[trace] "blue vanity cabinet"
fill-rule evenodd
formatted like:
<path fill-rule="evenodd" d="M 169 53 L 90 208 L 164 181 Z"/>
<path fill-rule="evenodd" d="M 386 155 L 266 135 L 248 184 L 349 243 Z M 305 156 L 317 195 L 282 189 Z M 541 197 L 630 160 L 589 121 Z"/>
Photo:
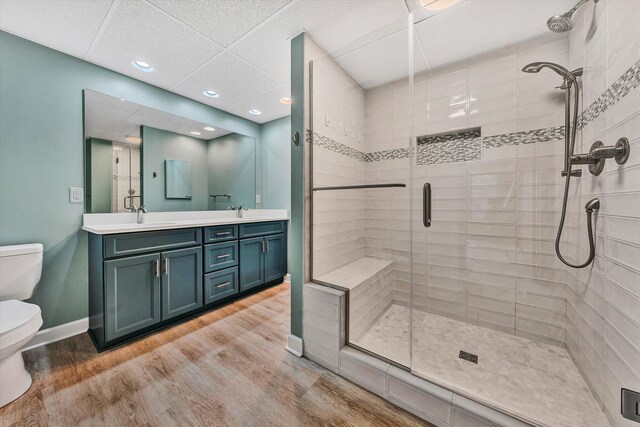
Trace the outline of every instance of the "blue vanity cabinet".
<path fill-rule="evenodd" d="M 161 322 L 160 267 L 160 254 L 150 254 L 105 261 L 105 311 L 106 341 L 116 339 Z"/>
<path fill-rule="evenodd" d="M 243 291 L 260 285 L 265 283 L 264 264 L 265 260 L 264 253 L 264 237 L 248 238 L 240 240 L 240 290 Z"/>
<path fill-rule="evenodd" d="M 286 274 L 287 264 L 287 243 L 286 222 L 282 221 L 268 222 L 244 224 L 240 225 L 240 291 L 245 291 L 261 285 L 281 281 Z"/>
<path fill-rule="evenodd" d="M 168 320 L 203 306 L 202 248 L 198 247 L 180 249 L 161 253 L 162 269 L 161 281 L 162 285 L 162 320 Z"/>
<path fill-rule="evenodd" d="M 109 348 L 187 318 L 201 311 L 210 309 L 270 285 L 283 282 L 287 266 L 287 232 L 286 221 L 259 221 L 250 223 L 124 233 L 103 235 L 89 233 L 89 333 L 99 351 Z"/>
<path fill-rule="evenodd" d="M 265 236 L 264 269 L 264 281 L 269 282 L 280 279 L 281 280 L 286 275 L 287 265 L 287 261 L 286 242 L 284 234 Z"/>

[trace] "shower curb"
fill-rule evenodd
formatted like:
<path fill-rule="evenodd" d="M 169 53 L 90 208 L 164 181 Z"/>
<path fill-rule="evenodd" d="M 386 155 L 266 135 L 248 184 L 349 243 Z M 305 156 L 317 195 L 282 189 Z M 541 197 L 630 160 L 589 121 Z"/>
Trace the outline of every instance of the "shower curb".
<path fill-rule="evenodd" d="M 346 324 L 345 320 L 346 296 L 345 292 L 314 283 L 306 283 L 303 290 L 304 356 L 322 366 L 399 407 L 438 427 L 497 427 L 527 427 L 533 425 L 455 393 L 445 388 L 413 375 L 406 371 L 346 345 L 344 340 Z"/>

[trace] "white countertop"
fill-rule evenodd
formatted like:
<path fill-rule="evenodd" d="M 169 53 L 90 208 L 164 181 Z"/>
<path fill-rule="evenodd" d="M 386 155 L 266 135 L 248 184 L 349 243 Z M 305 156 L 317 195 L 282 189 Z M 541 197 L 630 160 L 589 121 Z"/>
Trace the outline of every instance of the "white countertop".
<path fill-rule="evenodd" d="M 288 220 L 289 216 L 287 210 L 250 209 L 242 212 L 242 216 L 238 217 L 236 211 L 196 211 L 174 212 L 151 212 L 143 215 L 143 223 L 137 224 L 137 214 L 129 213 L 83 214 L 83 230 L 88 232 L 101 235 L 185 228 L 219 225 Z"/>

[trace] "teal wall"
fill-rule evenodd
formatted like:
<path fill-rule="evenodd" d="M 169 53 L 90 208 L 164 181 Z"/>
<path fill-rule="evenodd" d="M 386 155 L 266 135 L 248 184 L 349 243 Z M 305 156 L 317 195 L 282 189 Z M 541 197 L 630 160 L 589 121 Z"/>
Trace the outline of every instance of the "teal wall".
<path fill-rule="evenodd" d="M 42 279 L 32 301 L 41 307 L 44 320 L 43 329 L 86 317 L 88 296 L 87 235 L 80 230 L 84 204 L 69 204 L 69 187 L 82 187 L 84 182 L 83 165 L 83 121 L 82 90 L 87 88 L 205 123 L 211 123 L 232 131 L 259 138 L 260 126 L 252 122 L 31 42 L 0 30 L 0 245 L 34 242 L 43 242 L 45 249 Z"/>
<path fill-rule="evenodd" d="M 87 172 L 91 177 L 87 181 L 86 195 L 91 212 L 111 212 L 112 184 L 112 178 L 113 172 L 112 168 L 113 154 L 113 147 L 111 141 L 95 138 L 91 138 L 87 140 L 86 148 L 87 152 L 87 159 L 90 159 L 91 164 L 87 166 Z"/>
<path fill-rule="evenodd" d="M 235 206 L 244 205 L 249 208 L 256 208 L 255 198 L 256 192 L 256 174 L 257 170 L 256 151 L 256 139 L 235 133 L 208 141 L 207 156 L 209 168 L 208 183 L 209 194 L 231 194 L 231 199 L 228 203 L 225 198 L 220 200 L 214 208 L 223 209 L 227 203 Z"/>
<path fill-rule="evenodd" d="M 143 182 L 143 203 L 149 212 L 170 211 L 207 210 L 208 187 L 207 141 L 147 126 L 142 126 L 142 133 L 143 137 L 142 146 Z M 165 159 L 186 160 L 192 163 L 192 200 L 170 199 L 165 198 Z M 152 176 L 155 171 L 156 177 Z"/>
<path fill-rule="evenodd" d="M 291 94 L 292 98 L 291 117 L 291 133 L 299 132 L 300 138 L 300 145 L 291 147 L 291 212 L 289 246 L 289 259 L 291 278 L 291 334 L 302 338 L 303 313 L 304 253 L 305 238 L 304 233 L 305 209 L 304 193 L 305 171 L 305 127 L 304 123 L 305 87 L 305 52 L 304 47 L 306 35 L 303 33 L 291 40 Z"/>
<path fill-rule="evenodd" d="M 291 209 L 291 117 L 287 116 L 270 122 L 264 123 L 262 127 L 261 139 L 263 159 L 263 208 L 268 209 Z"/>

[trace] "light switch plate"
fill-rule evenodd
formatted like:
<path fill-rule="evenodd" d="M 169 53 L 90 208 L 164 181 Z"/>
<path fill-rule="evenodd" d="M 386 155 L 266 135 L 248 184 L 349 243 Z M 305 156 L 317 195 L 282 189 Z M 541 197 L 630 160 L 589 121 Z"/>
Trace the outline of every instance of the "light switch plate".
<path fill-rule="evenodd" d="M 256 197 L 256 203 L 259 204 L 261 203 L 261 195 L 257 194 Z"/>
<path fill-rule="evenodd" d="M 72 203 L 83 203 L 84 201 L 84 193 L 83 188 L 75 187 L 70 187 L 69 190 L 69 202 Z"/>

